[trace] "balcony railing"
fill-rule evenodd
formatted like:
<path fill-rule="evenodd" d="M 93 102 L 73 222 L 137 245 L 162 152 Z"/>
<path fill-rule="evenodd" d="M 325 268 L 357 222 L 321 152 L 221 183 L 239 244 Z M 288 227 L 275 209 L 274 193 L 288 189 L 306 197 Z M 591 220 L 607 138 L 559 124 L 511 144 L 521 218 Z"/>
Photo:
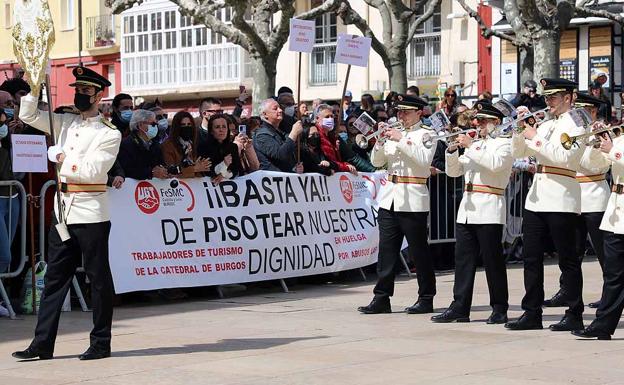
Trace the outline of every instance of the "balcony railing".
<path fill-rule="evenodd" d="M 159 51 L 150 51 L 125 55 L 122 59 L 122 76 L 124 89 L 141 90 L 151 90 L 174 87 L 178 89 L 231 82 L 240 82 L 244 76 L 245 70 L 243 51 L 240 47 L 232 44 L 214 46 L 206 46 Z"/>
<path fill-rule="evenodd" d="M 337 68 L 335 59 L 336 51 L 336 42 L 332 43 L 320 44 L 314 46 L 313 50 L 310 56 L 310 76 L 309 81 L 310 85 L 331 85 L 337 83 Z"/>
<path fill-rule="evenodd" d="M 408 49 L 408 78 L 430 77 L 439 76 L 440 72 L 441 57 L 440 56 L 440 34 L 432 34 L 428 36 L 419 36 L 414 38 Z"/>
<path fill-rule="evenodd" d="M 113 15 L 99 15 L 101 16 L 86 17 L 86 28 L 87 34 L 86 45 L 87 49 L 90 49 L 104 47 L 109 47 L 115 45 L 116 41 L 114 19 Z"/>

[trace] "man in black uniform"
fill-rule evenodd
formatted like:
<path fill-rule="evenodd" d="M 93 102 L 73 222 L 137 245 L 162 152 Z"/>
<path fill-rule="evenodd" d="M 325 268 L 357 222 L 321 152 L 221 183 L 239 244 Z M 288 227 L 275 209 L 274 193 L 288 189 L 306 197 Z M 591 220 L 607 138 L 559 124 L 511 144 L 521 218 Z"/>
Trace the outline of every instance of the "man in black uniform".
<path fill-rule="evenodd" d="M 78 357 L 82 360 L 89 360 L 110 357 L 110 343 L 111 339 L 113 284 L 108 258 L 108 241 L 111 225 L 108 212 L 107 173 L 115 161 L 121 141 L 121 133 L 98 112 L 98 105 L 111 82 L 95 72 L 83 67 L 76 67 L 73 72 L 76 80 L 71 86 L 76 87 L 74 103 L 80 114 L 53 114 L 53 124 L 58 136 L 57 145 L 48 149 L 48 157 L 58 165 L 61 182 L 61 208 L 55 207 L 56 215 L 49 233 L 48 269 L 45 278 L 45 282 L 34 339 L 26 350 L 13 353 L 14 357 L 20 359 L 52 359 L 62 305 L 76 269 L 84 258 L 84 268 L 92 286 L 93 328 L 90 335 L 90 348 Z M 36 95 L 28 94 L 21 99 L 20 119 L 38 130 L 50 133 L 49 113 L 37 109 L 38 99 Z"/>

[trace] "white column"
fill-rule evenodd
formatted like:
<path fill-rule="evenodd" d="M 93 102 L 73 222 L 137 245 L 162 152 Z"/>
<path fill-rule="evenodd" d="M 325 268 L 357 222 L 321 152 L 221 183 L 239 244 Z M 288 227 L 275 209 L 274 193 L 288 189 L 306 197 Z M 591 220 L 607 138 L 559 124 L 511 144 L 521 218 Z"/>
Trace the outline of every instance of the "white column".
<path fill-rule="evenodd" d="M 581 26 L 579 30 L 579 44 L 578 42 L 579 49 L 577 57 L 578 63 L 578 73 L 579 91 L 588 91 L 589 77 L 589 26 Z"/>
<path fill-rule="evenodd" d="M 491 93 L 500 95 L 501 91 L 501 71 L 500 73 L 501 65 L 501 43 L 500 39 L 496 37 L 491 37 L 491 43 L 492 61 L 491 63 L 492 89 Z"/>

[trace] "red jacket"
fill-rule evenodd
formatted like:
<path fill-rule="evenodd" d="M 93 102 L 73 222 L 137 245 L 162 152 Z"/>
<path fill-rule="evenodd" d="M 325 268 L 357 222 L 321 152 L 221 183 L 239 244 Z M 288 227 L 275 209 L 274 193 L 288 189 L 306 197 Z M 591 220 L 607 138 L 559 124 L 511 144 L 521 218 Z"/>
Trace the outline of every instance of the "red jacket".
<path fill-rule="evenodd" d="M 336 163 L 339 171 L 349 172 L 349 163 L 341 161 L 341 158 L 339 150 L 339 145 L 336 143 L 338 140 L 332 143 L 332 141 L 325 132 L 325 129 L 321 127 L 318 128 L 321 144 L 321 150 L 325 157 L 330 160 Z"/>

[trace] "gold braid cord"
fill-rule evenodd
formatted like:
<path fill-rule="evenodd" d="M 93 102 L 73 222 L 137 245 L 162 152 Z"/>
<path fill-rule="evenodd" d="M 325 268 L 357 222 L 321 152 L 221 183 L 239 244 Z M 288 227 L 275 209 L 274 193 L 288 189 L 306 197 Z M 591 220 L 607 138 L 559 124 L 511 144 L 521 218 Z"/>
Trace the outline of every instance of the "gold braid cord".
<path fill-rule="evenodd" d="M 14 10 L 14 25 L 12 33 L 14 53 L 19 63 L 27 75 L 26 79 L 31 87 L 31 92 L 34 96 L 39 94 L 41 86 L 45 81 L 46 69 L 50 52 L 55 40 L 54 27 L 52 18 L 47 0 L 16 0 Z"/>

